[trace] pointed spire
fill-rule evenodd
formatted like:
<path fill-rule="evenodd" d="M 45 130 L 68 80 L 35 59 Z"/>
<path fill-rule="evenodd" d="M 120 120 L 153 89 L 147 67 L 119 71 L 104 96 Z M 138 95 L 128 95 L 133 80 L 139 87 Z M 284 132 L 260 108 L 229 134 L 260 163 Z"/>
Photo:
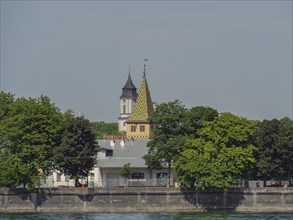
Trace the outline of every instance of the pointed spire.
<path fill-rule="evenodd" d="M 154 111 L 150 93 L 145 73 L 145 68 L 144 70 L 144 74 L 143 74 L 141 86 L 140 86 L 136 103 L 134 109 L 134 110 L 128 121 L 131 122 L 137 121 L 138 122 L 148 122 L 151 115 Z"/>
<path fill-rule="evenodd" d="M 143 75 L 146 75 L 146 63 L 144 63 L 144 68 Z M 149 61 L 147 60 L 149 59 L 145 59 L 145 62 Z"/>
<path fill-rule="evenodd" d="M 129 67 L 129 71 L 128 78 L 123 88 L 122 89 L 122 93 L 120 97 L 121 98 L 134 98 L 132 99 L 136 100 L 137 96 L 136 88 L 133 83 L 131 78 L 130 69 L 130 64 Z"/>
<path fill-rule="evenodd" d="M 144 64 L 144 70 L 143 74 L 145 77 L 146 73 L 146 64 Z"/>

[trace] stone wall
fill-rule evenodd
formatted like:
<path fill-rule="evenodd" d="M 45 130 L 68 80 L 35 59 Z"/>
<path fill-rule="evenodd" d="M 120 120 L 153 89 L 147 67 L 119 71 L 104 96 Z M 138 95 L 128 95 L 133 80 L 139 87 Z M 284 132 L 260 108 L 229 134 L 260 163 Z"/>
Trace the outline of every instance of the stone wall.
<path fill-rule="evenodd" d="M 244 189 L 236 189 L 228 191 L 218 192 L 199 192 L 191 190 L 183 190 L 171 188 L 130 188 L 114 188 L 110 189 L 92 188 L 41 188 L 30 192 L 24 189 L 18 189 L 0 188 L 0 212 L 39 211 L 66 211 L 75 212 L 83 211 L 106 212 L 125 212 L 154 211 L 192 211 L 215 210 L 255 211 L 270 211 L 293 212 L 293 188 L 266 188 Z"/>

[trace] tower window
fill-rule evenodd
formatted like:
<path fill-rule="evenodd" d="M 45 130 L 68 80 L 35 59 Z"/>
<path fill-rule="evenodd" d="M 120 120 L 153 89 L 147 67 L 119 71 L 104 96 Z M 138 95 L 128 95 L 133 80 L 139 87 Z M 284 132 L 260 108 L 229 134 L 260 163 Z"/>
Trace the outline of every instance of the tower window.
<path fill-rule="evenodd" d="M 133 125 L 131 127 L 131 132 L 136 132 L 136 127 L 137 126 Z"/>
<path fill-rule="evenodd" d="M 145 127 L 146 126 L 142 125 L 140 127 L 140 132 L 145 132 Z"/>
<path fill-rule="evenodd" d="M 126 112 L 126 105 L 123 105 L 123 114 L 127 113 Z"/>

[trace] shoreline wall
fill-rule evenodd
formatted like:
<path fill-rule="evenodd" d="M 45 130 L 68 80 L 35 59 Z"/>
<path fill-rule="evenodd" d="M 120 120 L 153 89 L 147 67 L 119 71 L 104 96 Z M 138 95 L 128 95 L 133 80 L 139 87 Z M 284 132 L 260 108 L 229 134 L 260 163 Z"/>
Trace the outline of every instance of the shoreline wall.
<path fill-rule="evenodd" d="M 199 192 L 192 190 L 183 190 L 171 188 L 152 188 L 138 187 L 136 188 L 131 187 L 127 188 L 113 188 L 109 189 L 95 188 L 42 188 L 31 191 L 19 188 L 12 189 L 8 188 L 0 188 L 0 212 L 33 212 L 37 211 L 48 212 L 143 212 L 170 211 L 194 211 L 217 210 L 251 211 L 270 212 L 293 212 L 293 188 L 250 188 L 246 189 L 240 188 L 227 191 L 217 192 Z"/>

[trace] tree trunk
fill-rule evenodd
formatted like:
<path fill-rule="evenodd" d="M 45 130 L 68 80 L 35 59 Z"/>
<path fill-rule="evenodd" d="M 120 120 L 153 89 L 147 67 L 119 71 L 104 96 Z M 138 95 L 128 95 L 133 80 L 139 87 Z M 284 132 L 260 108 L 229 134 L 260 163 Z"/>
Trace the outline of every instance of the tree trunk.
<path fill-rule="evenodd" d="M 171 187 L 170 186 L 171 180 L 171 164 L 169 161 L 168 166 L 168 175 L 167 188 Z"/>
<path fill-rule="evenodd" d="M 75 178 L 75 187 L 80 187 L 81 185 L 79 181 L 78 182 L 78 178 Z"/>

